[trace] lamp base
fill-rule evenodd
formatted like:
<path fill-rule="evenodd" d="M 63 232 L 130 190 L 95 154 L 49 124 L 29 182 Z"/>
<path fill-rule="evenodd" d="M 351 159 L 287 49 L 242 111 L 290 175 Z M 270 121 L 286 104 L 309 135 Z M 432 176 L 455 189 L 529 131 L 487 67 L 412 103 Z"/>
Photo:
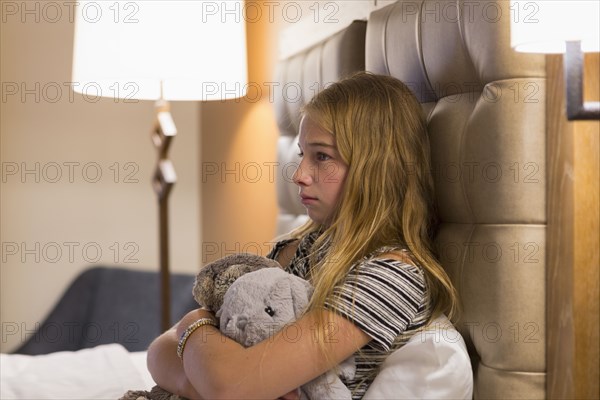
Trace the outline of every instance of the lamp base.
<path fill-rule="evenodd" d="M 152 140 L 158 152 L 158 161 L 152 181 L 153 188 L 157 196 L 159 212 L 159 248 L 161 292 L 161 329 L 163 332 L 171 328 L 170 304 L 171 305 L 169 259 L 169 234 L 168 201 L 169 195 L 176 181 L 176 175 L 172 164 L 168 157 L 168 151 L 171 143 L 177 132 L 176 128 L 171 115 L 168 102 L 159 99 L 156 104 L 156 117 L 153 131 L 152 132 Z"/>

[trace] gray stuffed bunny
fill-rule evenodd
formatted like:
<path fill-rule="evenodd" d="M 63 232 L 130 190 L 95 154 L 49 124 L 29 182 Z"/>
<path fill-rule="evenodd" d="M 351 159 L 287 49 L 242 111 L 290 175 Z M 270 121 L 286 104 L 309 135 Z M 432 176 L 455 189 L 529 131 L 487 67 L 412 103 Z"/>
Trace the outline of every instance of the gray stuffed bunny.
<path fill-rule="evenodd" d="M 287 324 L 299 318 L 307 307 L 313 288 L 307 281 L 280 269 L 267 268 L 248 273 L 238 278 L 225 293 L 222 307 L 217 313 L 220 323 L 221 332 L 246 347 L 256 344 L 276 333 Z M 329 399 L 351 399 L 351 393 L 332 369 L 301 387 L 302 398 L 314 400 Z M 340 365 L 338 369 L 341 376 L 352 380 L 355 373 L 355 366 L 353 356 Z"/>
<path fill-rule="evenodd" d="M 193 291 L 194 298 L 203 306 L 215 311 L 220 321 L 220 329 L 222 333 L 246 347 L 253 345 L 273 335 L 287 324 L 299 318 L 307 307 L 313 288 L 307 281 L 282 270 L 276 261 L 252 254 L 237 254 L 225 257 L 205 266 L 197 276 Z M 302 400 L 341 399 L 351 399 L 351 393 L 332 369 L 301 387 Z M 181 400 L 181 398 L 156 386 L 150 391 L 129 391 L 119 400 Z M 355 364 L 352 356 L 337 367 L 337 371 L 342 378 L 353 379 L 355 372 Z"/>

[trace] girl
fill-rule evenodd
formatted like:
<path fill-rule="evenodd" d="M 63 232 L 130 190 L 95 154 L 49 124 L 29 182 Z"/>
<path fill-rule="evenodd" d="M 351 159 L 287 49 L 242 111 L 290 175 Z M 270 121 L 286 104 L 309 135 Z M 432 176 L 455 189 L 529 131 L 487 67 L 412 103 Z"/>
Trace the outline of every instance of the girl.
<path fill-rule="evenodd" d="M 300 335 L 292 342 L 281 333 L 250 348 L 245 348 L 221 335 L 215 325 L 214 316 L 205 310 L 192 311 L 170 330 L 154 341 L 148 352 L 148 367 L 157 384 L 170 391 L 191 398 L 218 398 L 237 399 L 293 397 L 296 389 L 354 354 L 357 368 L 355 378 L 345 382 L 357 400 L 363 396 L 385 358 L 441 313 L 453 317 L 457 309 L 457 294 L 449 279 L 433 255 L 431 245 L 434 200 L 427 132 L 420 105 L 406 86 L 395 78 L 363 72 L 329 86 L 318 94 L 304 107 L 299 136 L 300 163 L 293 178 L 311 221 L 277 244 L 269 255 L 290 272 L 310 280 L 316 288 L 306 314 L 293 324 Z M 180 360 L 176 351 L 180 337 L 186 332 L 185 347 L 180 345 Z"/>

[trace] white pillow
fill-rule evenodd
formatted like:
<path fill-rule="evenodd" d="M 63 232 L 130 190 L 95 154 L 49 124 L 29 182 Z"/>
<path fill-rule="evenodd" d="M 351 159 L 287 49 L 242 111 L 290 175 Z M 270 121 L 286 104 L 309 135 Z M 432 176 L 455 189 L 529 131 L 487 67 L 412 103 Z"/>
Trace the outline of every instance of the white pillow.
<path fill-rule="evenodd" d="M 472 399 L 473 389 L 473 377 L 471 364 L 463 338 L 446 317 L 442 315 L 432 322 L 430 327 L 423 331 L 416 334 L 401 348 L 390 355 L 384 363 L 381 370 L 363 398 L 363 400 L 404 399 Z"/>

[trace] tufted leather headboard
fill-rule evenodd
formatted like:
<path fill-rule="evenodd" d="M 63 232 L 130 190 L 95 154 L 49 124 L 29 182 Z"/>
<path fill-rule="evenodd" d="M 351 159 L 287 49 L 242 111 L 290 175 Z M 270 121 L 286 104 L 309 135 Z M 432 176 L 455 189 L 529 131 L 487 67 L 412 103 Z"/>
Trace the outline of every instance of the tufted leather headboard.
<path fill-rule="evenodd" d="M 459 291 L 464 306 L 459 328 L 469 347 L 475 374 L 475 398 L 545 398 L 545 246 L 546 242 L 545 101 L 545 62 L 543 56 L 515 53 L 510 47 L 510 13 L 508 1 L 451 2 L 447 1 L 401 1 L 370 14 L 367 28 L 366 67 L 368 71 L 395 76 L 410 86 L 427 112 L 440 225 L 436 241 L 440 259 Z"/>
<path fill-rule="evenodd" d="M 463 310 L 458 326 L 469 348 L 475 376 L 474 398 L 544 398 L 546 377 L 545 288 L 546 196 L 545 62 L 543 56 L 516 53 L 510 49 L 509 27 L 511 14 L 508 1 L 414 1 L 400 1 L 372 12 L 366 24 L 365 69 L 371 72 L 395 76 L 407 84 L 421 102 L 428 119 L 439 218 L 440 222 L 436 243 L 440 259 L 460 293 Z M 284 233 L 299 225 L 305 216 L 290 178 L 296 164 L 298 110 L 314 92 L 316 86 L 339 79 L 348 72 L 363 69 L 360 51 L 365 22 L 355 22 L 350 27 L 310 49 L 280 63 L 278 80 L 281 84 L 294 83 L 303 89 L 298 101 L 280 98 L 276 100 L 278 122 L 281 134 L 278 144 L 279 167 L 278 196 L 279 206 L 278 233 Z"/>

